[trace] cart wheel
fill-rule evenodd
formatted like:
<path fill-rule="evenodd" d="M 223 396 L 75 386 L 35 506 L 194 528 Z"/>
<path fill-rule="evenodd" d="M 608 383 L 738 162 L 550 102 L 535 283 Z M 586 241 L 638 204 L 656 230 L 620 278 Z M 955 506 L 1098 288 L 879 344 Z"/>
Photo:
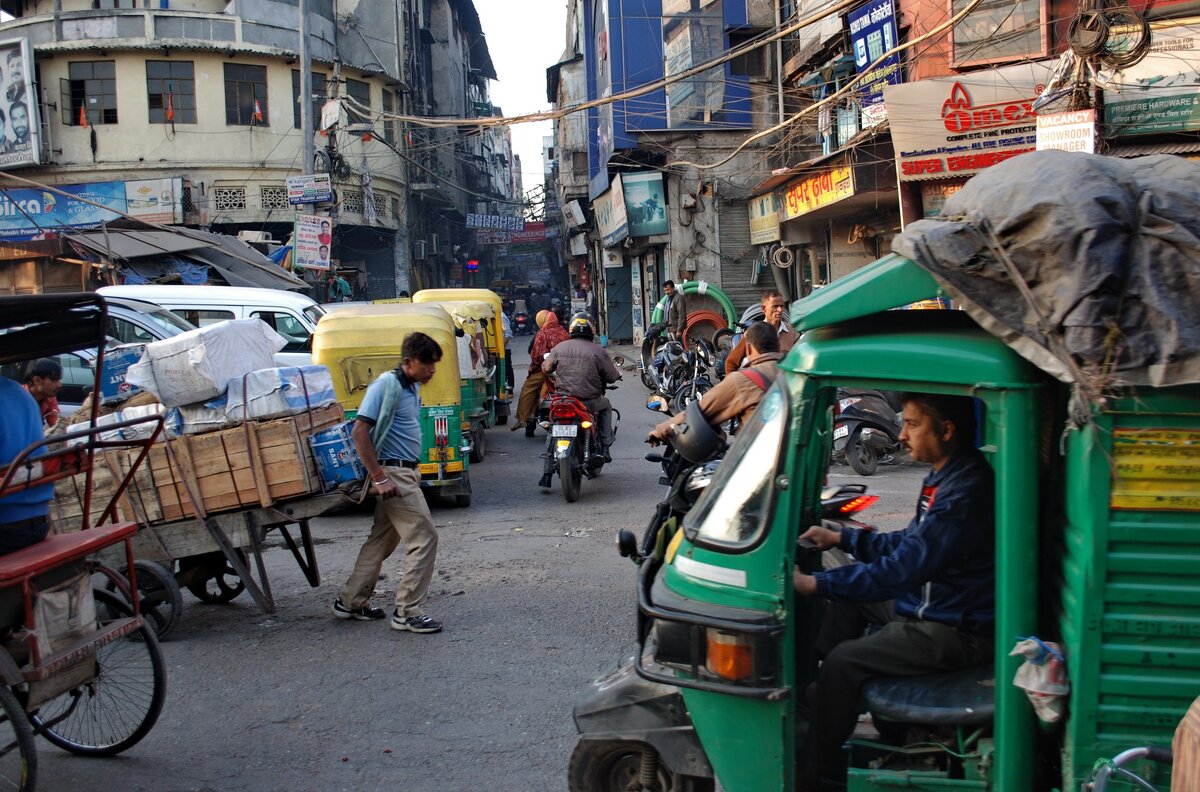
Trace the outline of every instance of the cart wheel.
<path fill-rule="evenodd" d="M 155 562 L 137 559 L 134 563 L 140 600 L 140 612 L 151 624 L 158 639 L 165 639 L 174 629 L 181 619 L 183 606 L 182 594 L 173 574 L 165 567 Z M 116 582 L 110 579 L 106 581 L 105 588 L 108 592 L 117 592 Z M 121 567 L 120 572 L 128 580 L 128 567 Z"/>
<path fill-rule="evenodd" d="M 207 576 L 203 582 L 190 584 L 187 589 L 201 601 L 211 604 L 227 604 L 240 595 L 245 589 L 245 584 L 223 554 L 216 552 L 205 557 L 203 562 L 211 565 L 207 570 Z M 248 564 L 248 559 L 243 551 L 237 550 L 243 564 Z"/>
<path fill-rule="evenodd" d="M 25 712 L 8 686 L 0 685 L 0 745 L 4 746 L 0 759 L 0 787 L 23 791 L 36 789 L 37 755 L 33 729 Z"/>
<path fill-rule="evenodd" d="M 142 626 L 120 639 L 97 647 L 94 656 L 96 674 L 87 681 L 40 706 L 30 717 L 34 730 L 55 745 L 76 754 L 96 756 L 113 756 L 135 745 L 150 731 L 160 714 L 166 693 L 166 671 L 158 641 L 148 623 L 143 622 Z M 95 593 L 97 615 L 102 626 L 111 620 L 132 615 L 132 610 L 122 597 L 98 589 Z"/>

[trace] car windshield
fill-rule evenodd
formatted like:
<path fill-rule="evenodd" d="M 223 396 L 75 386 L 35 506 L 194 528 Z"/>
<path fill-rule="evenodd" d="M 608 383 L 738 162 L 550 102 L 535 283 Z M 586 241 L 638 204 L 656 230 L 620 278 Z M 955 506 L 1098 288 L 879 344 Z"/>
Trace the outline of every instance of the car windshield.
<path fill-rule="evenodd" d="M 310 319 L 313 325 L 316 325 L 321 316 L 325 315 L 326 311 L 318 305 L 312 305 L 303 309 L 304 314 Z"/>
<path fill-rule="evenodd" d="M 686 518 L 685 527 L 694 541 L 728 547 L 742 547 L 757 542 L 769 522 L 775 497 L 775 476 L 787 425 L 787 397 L 780 387 L 774 386 L 764 397 L 755 413 L 741 430 L 710 484 Z"/>

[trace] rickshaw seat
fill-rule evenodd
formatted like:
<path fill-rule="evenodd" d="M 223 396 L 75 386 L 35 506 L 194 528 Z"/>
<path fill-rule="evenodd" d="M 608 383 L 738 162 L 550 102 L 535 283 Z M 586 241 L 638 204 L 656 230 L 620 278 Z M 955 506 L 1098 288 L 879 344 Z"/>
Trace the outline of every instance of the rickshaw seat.
<path fill-rule="evenodd" d="M 994 665 L 989 664 L 956 672 L 912 677 L 891 677 L 872 680 L 864 687 L 864 699 L 867 707 L 874 717 L 886 720 L 930 726 L 974 726 L 989 723 L 993 718 L 995 707 L 994 693 L 995 685 Z"/>
<path fill-rule="evenodd" d="M 109 545 L 133 535 L 139 529 L 136 522 L 120 522 L 68 533 L 48 536 L 44 541 L 5 555 L 0 555 L 0 587 L 16 585 L 26 578 L 44 572 L 71 561 L 91 554 Z"/>

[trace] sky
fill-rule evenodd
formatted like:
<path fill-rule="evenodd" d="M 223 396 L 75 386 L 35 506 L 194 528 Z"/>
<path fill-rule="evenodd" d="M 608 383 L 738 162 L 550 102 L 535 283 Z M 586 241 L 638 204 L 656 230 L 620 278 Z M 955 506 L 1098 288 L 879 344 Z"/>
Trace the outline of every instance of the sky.
<path fill-rule="evenodd" d="M 565 48 L 566 36 L 566 0 L 474 0 L 498 79 L 491 84 L 492 103 L 501 107 L 505 117 L 550 109 L 546 94 L 546 69 L 558 62 Z M 543 181 L 542 138 L 552 134 L 552 122 L 547 121 L 514 125 L 512 131 L 514 152 L 521 157 L 524 189 L 528 191 Z"/>

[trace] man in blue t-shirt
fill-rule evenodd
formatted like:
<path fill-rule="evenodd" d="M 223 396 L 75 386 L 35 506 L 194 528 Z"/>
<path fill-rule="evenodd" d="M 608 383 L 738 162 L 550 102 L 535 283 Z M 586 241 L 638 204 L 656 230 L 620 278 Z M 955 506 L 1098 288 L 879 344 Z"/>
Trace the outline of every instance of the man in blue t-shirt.
<path fill-rule="evenodd" d="M 47 536 L 49 504 L 54 495 L 54 484 L 44 484 L 19 491 L 0 499 L 0 554 L 13 552 L 43 540 Z M 43 439 L 43 423 L 37 401 L 20 384 L 0 376 L 0 413 L 5 417 L 0 426 L 0 467 L 7 467 L 25 448 Z"/>
<path fill-rule="evenodd" d="M 825 551 L 837 547 L 853 555 L 857 562 L 810 574 L 794 571 L 794 587 L 799 595 L 823 597 L 831 602 L 816 648 L 825 654 L 815 687 L 806 692 L 804 703 L 811 709 L 806 782 L 815 788 L 818 778 L 833 780 L 841 747 L 856 725 L 862 687 L 873 678 L 915 676 L 966 669 L 991 662 L 994 650 L 994 486 L 992 469 L 974 445 L 975 425 L 974 399 L 921 393 L 904 394 L 903 429 L 900 438 L 914 461 L 932 464 L 932 470 L 925 479 L 914 518 L 904 530 L 888 533 L 845 527 L 839 531 L 819 526 L 810 527 L 799 539 Z M 869 623 L 884 624 L 879 631 L 863 635 Z"/>
<path fill-rule="evenodd" d="M 400 367 L 379 377 L 368 387 L 352 429 L 352 438 L 378 499 L 371 533 L 362 548 L 341 596 L 333 604 L 333 615 L 340 619 L 372 620 L 385 618 L 385 612 L 369 603 L 383 564 L 401 542 L 405 545 L 404 573 L 397 586 L 395 605 L 390 624 L 393 629 L 429 634 L 440 631 L 443 623 L 423 613 L 421 607 L 433 573 L 438 537 L 429 509 L 420 488 L 419 459 L 422 451 L 420 386 L 429 382 L 444 352 L 430 336 L 417 332 L 403 339 Z"/>

